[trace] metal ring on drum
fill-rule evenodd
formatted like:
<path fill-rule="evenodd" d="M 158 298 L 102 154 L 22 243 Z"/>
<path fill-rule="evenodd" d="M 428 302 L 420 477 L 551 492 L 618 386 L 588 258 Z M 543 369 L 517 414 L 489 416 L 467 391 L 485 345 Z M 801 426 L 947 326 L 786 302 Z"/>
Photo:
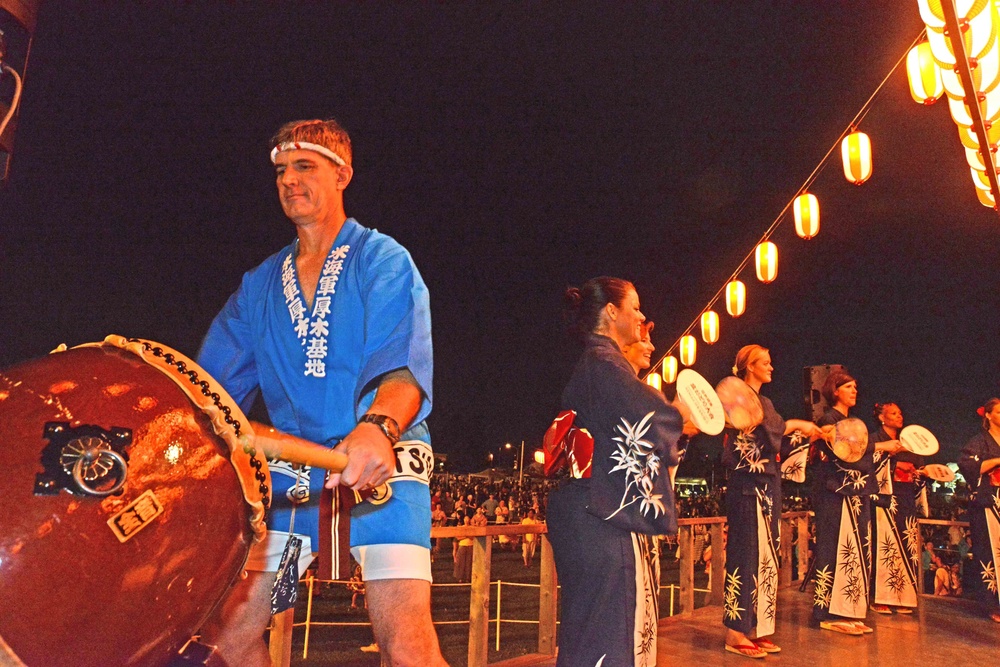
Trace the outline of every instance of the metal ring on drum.
<path fill-rule="evenodd" d="M 125 485 L 128 475 L 128 464 L 122 455 L 112 450 L 97 449 L 89 450 L 78 458 L 72 469 L 72 477 L 80 490 L 90 495 L 99 496 L 107 496 L 115 494 Z M 116 463 L 121 471 L 114 484 L 106 489 L 100 489 L 91 486 L 85 477 L 84 469 L 104 457 L 108 457 L 113 461 L 112 468 Z M 104 474 L 97 479 L 102 479 L 108 475 Z"/>

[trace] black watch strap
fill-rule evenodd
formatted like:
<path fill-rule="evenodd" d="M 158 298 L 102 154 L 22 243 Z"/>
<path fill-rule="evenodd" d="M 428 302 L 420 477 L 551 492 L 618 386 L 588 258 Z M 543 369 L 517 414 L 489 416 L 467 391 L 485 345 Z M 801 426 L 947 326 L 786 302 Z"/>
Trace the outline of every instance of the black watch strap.
<path fill-rule="evenodd" d="M 379 414 L 367 413 L 360 418 L 359 423 L 370 423 L 379 427 L 393 446 L 398 442 L 401 436 L 399 425 L 394 419 L 388 416 Z"/>

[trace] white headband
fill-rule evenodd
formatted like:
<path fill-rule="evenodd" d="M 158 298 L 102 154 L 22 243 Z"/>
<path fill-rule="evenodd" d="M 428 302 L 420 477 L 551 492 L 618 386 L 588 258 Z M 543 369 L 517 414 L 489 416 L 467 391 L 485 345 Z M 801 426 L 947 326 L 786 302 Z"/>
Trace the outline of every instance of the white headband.
<path fill-rule="evenodd" d="M 272 164 L 276 162 L 277 153 L 290 150 L 311 150 L 327 157 L 340 166 L 346 166 L 346 162 L 343 158 L 324 146 L 313 143 L 305 142 L 285 142 L 279 144 L 272 149 L 270 156 Z"/>

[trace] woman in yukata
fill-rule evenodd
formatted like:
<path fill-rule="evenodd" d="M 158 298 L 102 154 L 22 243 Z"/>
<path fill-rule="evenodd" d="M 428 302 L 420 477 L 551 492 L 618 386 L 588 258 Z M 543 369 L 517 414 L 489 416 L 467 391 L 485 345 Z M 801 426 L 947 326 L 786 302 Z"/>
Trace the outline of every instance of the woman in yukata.
<path fill-rule="evenodd" d="M 1000 624 L 1000 597 L 997 574 L 1000 569 L 1000 399 L 992 398 L 977 411 L 982 419 L 982 429 L 966 445 L 961 452 L 958 465 L 970 488 L 969 518 L 973 557 L 971 564 L 975 575 L 968 580 L 975 585 L 970 587 L 976 599 L 980 601 L 990 619 Z"/>
<path fill-rule="evenodd" d="M 549 497 L 548 526 L 562 592 L 559 666 L 622 666 L 651 667 L 655 666 L 658 611 L 659 557 L 656 535 L 676 533 L 676 507 L 667 468 L 678 463 L 677 442 L 682 433 L 682 417 L 660 392 L 640 381 L 622 350 L 642 340 L 644 319 L 635 288 L 629 281 L 600 276 L 566 292 L 566 315 L 572 331 L 585 346 L 562 396 L 562 410 L 575 412 L 573 428 L 585 429 L 594 440 L 590 477 L 566 479 Z"/>
<path fill-rule="evenodd" d="M 781 650 L 768 636 L 774 633 L 776 616 L 779 524 L 782 505 L 780 460 L 782 451 L 788 452 L 823 434 L 815 424 L 802 420 L 783 420 L 767 397 L 759 394 L 763 385 L 771 382 L 773 369 L 769 350 L 758 345 L 748 345 L 739 349 L 732 372 L 757 393 L 763 410 L 763 422 L 751 430 L 743 431 L 730 427 L 724 433 L 723 464 L 727 471 L 726 510 L 729 527 L 724 594 L 723 622 L 727 629 L 725 640 L 725 650 L 751 658 L 761 658 Z"/>
<path fill-rule="evenodd" d="M 919 527 L 917 523 L 917 497 L 923 487 L 923 478 L 917 471 L 923 464 L 923 457 L 903 449 L 891 456 L 883 456 L 876 450 L 876 473 L 877 493 L 871 497 L 873 517 L 872 526 L 871 610 L 880 614 L 910 614 L 917 605 L 918 595 L 915 578 L 919 575 L 920 558 L 918 541 Z M 903 414 L 896 403 L 876 403 L 873 413 L 880 427 L 869 435 L 869 441 L 876 443 L 897 441 L 903 425 Z"/>
<path fill-rule="evenodd" d="M 897 439 L 876 444 L 871 439 L 858 460 L 849 462 L 837 456 L 832 446 L 818 439 L 811 454 L 809 472 L 813 480 L 813 503 L 816 525 L 813 616 L 822 629 L 849 635 L 869 634 L 874 630 L 864 623 L 869 605 L 871 557 L 871 496 L 878 491 L 875 476 L 876 451 L 893 455 L 901 449 Z M 856 405 L 858 392 L 856 380 L 844 371 L 833 371 L 825 381 L 822 392 L 830 407 L 817 422 L 819 427 L 833 426 L 849 418 L 849 411 Z"/>

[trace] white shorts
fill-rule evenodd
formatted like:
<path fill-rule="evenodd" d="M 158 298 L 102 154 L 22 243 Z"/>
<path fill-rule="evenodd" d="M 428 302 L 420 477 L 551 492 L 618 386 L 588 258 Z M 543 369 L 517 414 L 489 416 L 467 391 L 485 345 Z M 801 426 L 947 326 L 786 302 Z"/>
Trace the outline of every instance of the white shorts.
<path fill-rule="evenodd" d="M 430 550 L 422 546 L 407 544 L 379 544 L 352 548 L 351 553 L 361 566 L 364 581 L 385 579 L 417 579 L 432 582 L 430 555 Z M 267 531 L 265 539 L 252 547 L 245 568 L 248 571 L 277 572 L 289 536 L 287 532 Z M 312 549 L 311 539 L 308 535 L 294 534 L 303 541 L 298 562 L 298 569 L 300 578 L 317 555 Z"/>
<path fill-rule="evenodd" d="M 362 576 L 365 581 L 396 579 L 416 579 L 432 582 L 430 549 L 422 546 L 409 544 L 378 544 L 351 548 L 351 555 L 358 561 L 362 568 Z"/>
<path fill-rule="evenodd" d="M 251 548 L 245 568 L 246 571 L 277 572 L 286 545 L 289 539 L 289 533 L 285 532 L 268 530 L 263 540 Z M 298 570 L 300 578 L 304 575 L 305 571 L 315 558 L 317 554 L 313 552 L 310 535 L 292 534 L 302 540 L 302 544 L 298 561 Z"/>

